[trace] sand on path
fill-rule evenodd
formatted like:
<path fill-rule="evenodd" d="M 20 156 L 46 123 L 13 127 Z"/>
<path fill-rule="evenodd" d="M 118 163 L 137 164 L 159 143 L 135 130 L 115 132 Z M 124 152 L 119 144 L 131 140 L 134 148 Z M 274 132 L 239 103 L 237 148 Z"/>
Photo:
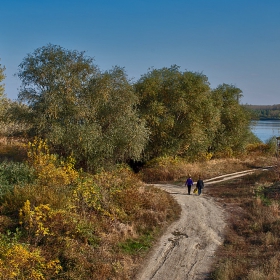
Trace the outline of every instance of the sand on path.
<path fill-rule="evenodd" d="M 187 189 L 184 185 L 180 186 L 169 184 L 153 184 L 154 186 L 162 189 L 173 195 L 180 205 L 182 209 L 180 219 L 174 222 L 161 237 L 159 241 L 142 267 L 136 278 L 138 280 L 200 280 L 208 278 L 217 247 L 223 243 L 223 234 L 226 224 L 226 214 L 221 205 L 212 198 L 203 193 L 199 196 L 194 194 L 187 195 Z M 205 187 L 203 191 L 207 190 L 207 186 L 226 180 L 232 179 L 249 174 L 257 169 L 245 170 L 247 171 L 238 172 L 217 177 L 204 181 Z"/>

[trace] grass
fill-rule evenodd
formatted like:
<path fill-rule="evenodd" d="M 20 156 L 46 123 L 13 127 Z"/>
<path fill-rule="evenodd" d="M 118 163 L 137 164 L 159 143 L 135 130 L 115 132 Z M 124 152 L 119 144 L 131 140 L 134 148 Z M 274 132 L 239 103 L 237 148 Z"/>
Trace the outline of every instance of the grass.
<path fill-rule="evenodd" d="M 187 162 L 183 159 L 179 159 L 169 158 L 160 159 L 156 162 L 149 163 L 141 170 L 140 174 L 141 178 L 144 182 L 151 183 L 165 181 L 176 182 L 176 181 L 180 182 L 186 179 L 190 173 L 194 180 L 198 180 L 197 179 L 200 174 L 204 179 L 212 178 L 221 175 L 245 170 L 255 168 L 259 168 L 265 166 L 270 166 L 275 164 L 275 157 L 266 154 L 252 153 L 250 155 L 246 154 L 238 157 L 239 158 L 213 159 L 209 161 L 195 162 Z"/>
<path fill-rule="evenodd" d="M 148 233 L 143 235 L 139 238 L 133 239 L 128 239 L 123 242 L 119 243 L 118 246 L 121 250 L 122 251 L 128 254 L 135 255 L 135 254 L 139 254 L 140 251 L 146 251 L 150 249 L 152 245 L 155 238 L 154 234 L 152 234 Z"/>
<path fill-rule="evenodd" d="M 279 200 L 280 186 L 275 169 L 267 172 L 260 172 L 220 184 L 211 186 L 207 190 L 207 194 L 216 198 L 219 202 L 223 204 L 224 208 L 227 213 L 228 225 L 225 235 L 224 244 L 219 249 L 216 255 L 215 267 L 213 268 L 212 279 L 218 280 L 249 279 L 280 279 L 280 209 Z"/>

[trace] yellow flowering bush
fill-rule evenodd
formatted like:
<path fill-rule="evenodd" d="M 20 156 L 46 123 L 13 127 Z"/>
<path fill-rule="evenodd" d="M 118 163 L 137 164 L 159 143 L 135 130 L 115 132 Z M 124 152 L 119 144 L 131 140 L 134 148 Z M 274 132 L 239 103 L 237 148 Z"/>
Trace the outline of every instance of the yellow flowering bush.
<path fill-rule="evenodd" d="M 48 205 L 40 204 L 39 206 L 35 207 L 32 208 L 28 199 L 24 204 L 24 206 L 20 209 L 19 214 L 19 222 L 24 228 L 27 231 L 28 235 L 28 239 L 29 243 L 33 243 L 36 245 L 46 236 L 52 234 L 48 226 L 52 217 L 52 213 L 51 209 Z"/>
<path fill-rule="evenodd" d="M 42 256 L 39 249 L 33 249 L 29 246 L 25 244 L 22 244 L 14 240 L 9 240 L 5 235 L 0 235 L 0 279 L 11 280 L 23 279 L 34 280 L 40 280 L 51 279 L 58 275 L 62 268 L 60 264 L 59 260 L 48 260 Z"/>
<path fill-rule="evenodd" d="M 102 210 L 101 203 L 101 197 L 100 190 L 97 185 L 93 183 L 93 181 L 88 178 L 88 179 L 82 181 L 78 183 L 77 187 L 73 192 L 73 198 L 75 203 L 79 210 L 83 212 L 88 210 L 93 209 L 96 211 L 100 211 Z"/>
<path fill-rule="evenodd" d="M 38 179 L 38 184 L 46 186 L 63 186 L 68 185 L 74 182 L 78 178 L 79 174 L 74 167 L 75 161 L 73 157 L 68 157 L 65 161 L 59 159 L 57 155 L 51 154 L 48 146 L 46 141 L 36 138 L 33 142 L 29 142 L 28 147 L 28 159 L 29 163 L 33 166 L 37 173 Z"/>
<path fill-rule="evenodd" d="M 119 198 L 121 193 L 125 192 L 126 189 L 130 189 L 136 186 L 139 181 L 129 168 L 121 166 L 114 171 L 108 172 L 102 172 L 91 177 L 87 177 L 82 179 L 77 185 L 73 193 L 74 202 L 77 208 L 80 211 L 84 212 L 89 210 L 106 216 L 112 219 L 122 219 L 126 217 L 126 215 L 120 204 Z"/>

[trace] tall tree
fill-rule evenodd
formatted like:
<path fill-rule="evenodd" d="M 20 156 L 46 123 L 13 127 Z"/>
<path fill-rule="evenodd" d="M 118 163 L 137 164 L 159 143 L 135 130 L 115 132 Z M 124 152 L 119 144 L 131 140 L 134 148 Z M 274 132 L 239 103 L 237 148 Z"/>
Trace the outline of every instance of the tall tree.
<path fill-rule="evenodd" d="M 22 82 L 19 97 L 20 101 L 26 101 L 31 108 L 33 113 L 32 118 L 36 134 L 42 136 L 46 135 L 51 131 L 54 124 L 65 125 L 78 122 L 80 118 L 80 114 L 83 112 L 79 106 L 78 99 L 87 86 L 92 77 L 98 74 L 97 68 L 93 63 L 93 59 L 85 56 L 84 52 L 72 51 L 66 50 L 59 46 L 49 44 L 49 45 L 36 49 L 33 54 L 28 54 L 19 66 L 18 75 Z"/>
<path fill-rule="evenodd" d="M 217 115 L 217 111 L 212 103 L 209 84 L 206 76 L 200 73 L 195 73 L 187 71 L 181 73 L 178 66 L 174 65 L 169 68 L 155 69 L 142 76 L 135 86 L 140 102 L 139 106 L 142 117 L 146 120 L 151 132 L 150 141 L 146 153 L 148 158 L 165 155 L 183 155 L 194 156 L 207 151 L 215 134 L 216 125 L 215 124 L 218 120 Z"/>
<path fill-rule="evenodd" d="M 228 151 L 230 154 L 236 151 L 242 151 L 245 147 L 247 143 L 247 140 L 250 134 L 250 113 L 245 107 L 240 105 L 239 103 L 242 96 L 242 91 L 238 88 L 232 85 L 222 84 L 212 91 L 212 97 L 216 107 L 219 108 L 220 114 L 220 125 L 212 145 L 213 151 L 218 152 L 223 152 Z"/>
<path fill-rule="evenodd" d="M 62 155 L 73 154 L 80 165 L 86 168 L 95 170 L 115 163 L 124 161 L 130 158 L 139 158 L 144 147 L 147 137 L 147 131 L 143 123 L 139 118 L 135 109 L 137 99 L 123 69 L 116 67 L 110 71 L 101 73 L 93 63 L 93 59 L 85 56 L 84 52 L 66 50 L 59 46 L 50 45 L 38 49 L 26 57 L 20 65 L 18 75 L 23 80 L 19 98 L 27 102 L 32 110 L 29 118 L 33 124 L 34 134 L 48 139 L 56 150 Z"/>
<path fill-rule="evenodd" d="M 95 112 L 95 119 L 100 126 L 105 147 L 102 148 L 102 153 L 107 154 L 116 161 L 119 162 L 127 161 L 129 159 L 139 160 L 142 156 L 142 154 L 148 139 L 149 133 L 146 127 L 144 120 L 140 119 L 139 113 L 136 106 L 138 102 L 138 98 L 135 94 L 133 86 L 131 85 L 123 68 L 115 67 L 109 71 L 106 71 L 96 78 L 92 80 L 89 88 L 87 97 L 85 99 L 90 109 L 89 111 Z M 102 157 L 106 160 L 107 157 Z"/>

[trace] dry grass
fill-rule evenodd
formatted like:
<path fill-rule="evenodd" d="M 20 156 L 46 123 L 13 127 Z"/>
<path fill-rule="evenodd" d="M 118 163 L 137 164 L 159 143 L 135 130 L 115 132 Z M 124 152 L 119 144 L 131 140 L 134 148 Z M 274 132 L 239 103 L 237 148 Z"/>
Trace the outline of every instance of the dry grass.
<path fill-rule="evenodd" d="M 25 140 L 20 138 L 13 138 L 1 137 L 0 140 L 0 160 L 2 161 L 6 159 L 16 161 L 22 161 L 26 159 L 27 158 Z"/>
<path fill-rule="evenodd" d="M 280 185 L 274 169 L 266 173 L 261 172 L 250 175 L 221 184 L 211 186 L 206 190 L 207 194 L 215 197 L 223 205 L 228 217 L 228 227 L 225 236 L 224 244 L 219 250 L 216 257 L 216 264 L 212 274 L 212 279 L 219 280 L 225 279 L 229 280 L 234 279 L 280 279 L 280 263 L 279 259 L 280 243 L 280 206 L 278 197 L 280 193 Z"/>
<path fill-rule="evenodd" d="M 204 179 L 211 178 L 221 175 L 253 168 L 259 168 L 259 167 L 275 165 L 276 161 L 274 156 L 255 154 L 244 156 L 238 158 L 220 159 L 215 159 L 208 161 L 189 163 L 181 159 L 165 158 L 156 162 L 150 163 L 141 170 L 140 174 L 142 181 L 150 183 L 164 181 L 173 181 L 184 180 L 190 173 L 193 178 L 197 178 L 200 174 Z"/>

